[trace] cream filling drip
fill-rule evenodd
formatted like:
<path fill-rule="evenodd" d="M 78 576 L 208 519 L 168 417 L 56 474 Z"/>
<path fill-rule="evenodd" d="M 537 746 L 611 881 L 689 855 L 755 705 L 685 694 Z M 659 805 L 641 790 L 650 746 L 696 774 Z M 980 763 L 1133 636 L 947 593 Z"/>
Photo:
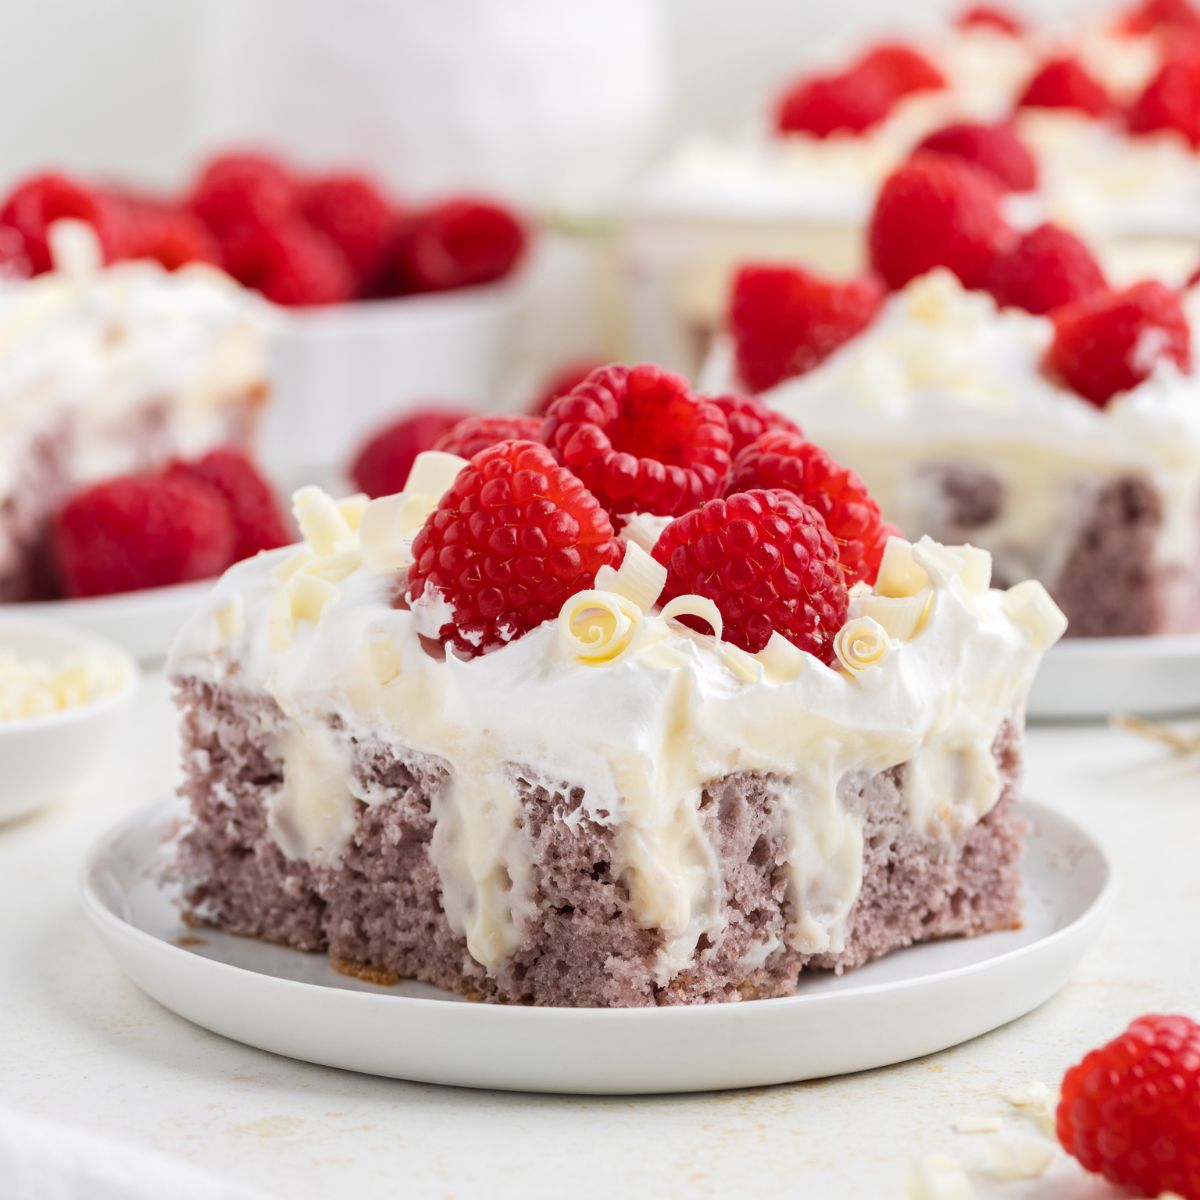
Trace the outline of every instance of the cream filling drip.
<path fill-rule="evenodd" d="M 534 862 L 513 781 L 518 775 L 552 790 L 580 788 L 584 799 L 569 823 L 586 818 L 614 829 L 614 873 L 625 880 L 637 921 L 662 933 L 655 977 L 664 984 L 690 959 L 702 935 L 717 943 L 723 931 L 720 863 L 700 806 L 705 784 L 738 772 L 762 772 L 777 790 L 791 913 L 788 944 L 805 952 L 837 951 L 844 945 L 845 923 L 862 883 L 862 826 L 838 792 L 847 776 L 914 762 L 913 821 L 936 837 L 956 838 L 998 800 L 998 777 L 983 762 L 1003 721 L 1020 712 L 1042 649 L 1061 633 L 1061 617 L 1036 584 L 1007 593 L 987 589 L 986 554 L 892 541 L 875 591 L 856 589 L 847 649 L 853 668 L 830 668 L 778 638 L 758 657 L 678 624 L 671 612 L 705 614 L 704 601 L 689 597 L 657 612 L 654 563 L 631 542 L 626 567 L 597 581 L 617 603 L 592 603 L 472 661 L 433 657 L 423 646 L 416 614 L 391 607 L 394 577 L 371 571 L 347 539 L 376 527 L 369 510 L 343 522 L 309 495 L 302 508 L 315 539 L 300 557 L 315 577 L 336 578 L 315 610 L 293 595 L 295 549 L 266 554 L 232 568 L 182 634 L 173 653 L 172 673 L 231 682 L 273 695 L 288 718 L 280 748 L 289 782 L 273 803 L 273 833 L 288 853 L 335 863 L 352 830 L 348 738 L 375 735 L 444 764 L 449 781 L 435 795 L 433 855 L 448 919 L 477 961 L 494 971 L 519 947 L 534 905 Z M 280 598 L 288 614 L 287 638 L 277 636 Z"/>

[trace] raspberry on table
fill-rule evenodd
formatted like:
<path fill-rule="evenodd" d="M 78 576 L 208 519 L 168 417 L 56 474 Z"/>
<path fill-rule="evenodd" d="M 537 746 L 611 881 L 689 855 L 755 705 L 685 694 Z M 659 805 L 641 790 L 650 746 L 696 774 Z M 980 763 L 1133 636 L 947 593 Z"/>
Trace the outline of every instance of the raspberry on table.
<path fill-rule="evenodd" d="M 441 291 L 486 284 L 505 278 L 516 266 L 526 250 L 527 235 L 523 223 L 508 209 L 493 202 L 472 197 L 463 197 L 446 201 L 412 216 L 404 223 L 383 269 L 387 278 L 383 289 L 401 293 Z"/>
<path fill-rule="evenodd" d="M 54 561 L 66 595 L 74 597 L 97 596 L 188 582 L 218 575 L 232 562 L 237 538 L 233 520 L 224 499 L 205 483 L 163 473 L 129 475 L 94 484 L 71 497 L 53 522 Z"/>
<path fill-rule="evenodd" d="M 1098 407 L 1104 407 L 1117 395 L 1144 381 L 1161 361 L 1171 361 L 1184 372 L 1191 369 L 1190 327 L 1177 293 L 1159 282 L 1146 281 L 1120 291 L 1103 291 L 1068 305 L 1051 314 L 1056 331 L 1047 356 L 1047 368 L 1073 390 Z"/>
<path fill-rule="evenodd" d="M 1035 314 L 1046 314 L 1059 307 L 1105 290 L 1107 285 L 1102 269 L 1087 245 L 1074 234 L 1050 223 L 1044 223 L 1024 234 L 1013 247 L 995 261 L 986 279 L 986 287 L 1000 305 L 1019 308 Z"/>
<path fill-rule="evenodd" d="M 377 266 L 395 223 L 393 207 L 378 187 L 369 179 L 361 175 L 345 173 L 320 176 L 303 184 L 299 193 L 299 211 L 304 220 L 336 246 L 359 278 L 364 279 Z"/>
<path fill-rule="evenodd" d="M 892 100 L 921 91 L 940 90 L 946 86 L 946 78 L 942 71 L 917 49 L 902 42 L 884 42 L 868 50 L 851 70 L 857 78 L 878 81 Z"/>
<path fill-rule="evenodd" d="M 1038 180 L 1038 166 L 1034 155 L 1008 124 L 991 124 L 964 121 L 950 124 L 926 136 L 916 147 L 914 153 L 928 151 L 962 159 L 987 172 L 1005 189 L 1013 191 L 1029 191 L 1036 187 Z"/>
<path fill-rule="evenodd" d="M 1007 10 L 990 4 L 974 4 L 963 10 L 954 20 L 955 27 L 961 29 L 986 28 L 1015 37 L 1021 37 L 1026 31 L 1024 22 Z"/>
<path fill-rule="evenodd" d="M 685 512 L 723 493 L 731 461 L 731 435 L 720 407 L 692 393 L 685 379 L 653 365 L 611 365 L 592 373 L 583 383 L 551 405 L 543 424 L 542 439 L 560 463 L 575 473 L 612 515 L 639 512 L 670 516 Z"/>
<path fill-rule="evenodd" d="M 298 221 L 294 220 L 271 228 L 247 228 L 225 243 L 225 268 L 242 284 L 257 290 L 273 303 L 290 307 L 334 304 L 350 299 L 354 290 L 354 282 L 348 263 L 334 245 L 321 234 Z"/>
<path fill-rule="evenodd" d="M 189 212 L 170 208 L 152 209 L 147 207 L 130 211 L 127 226 L 128 253 L 131 258 L 146 258 L 156 260 L 169 271 L 193 262 L 220 264 L 222 257 L 219 245 L 202 222 Z"/>
<path fill-rule="evenodd" d="M 732 441 L 731 455 L 735 458 L 747 446 L 769 430 L 780 430 L 801 434 L 800 428 L 788 417 L 751 396 L 726 394 L 708 397 L 725 415 Z"/>
<path fill-rule="evenodd" d="M 543 421 L 541 417 L 523 414 L 485 413 L 466 416 L 439 438 L 434 445 L 435 450 L 454 454 L 468 459 L 483 450 L 502 441 L 516 440 L 539 441 Z"/>
<path fill-rule="evenodd" d="M 886 179 L 877 196 L 867 232 L 871 265 L 890 288 L 898 288 L 935 268 L 946 267 L 968 288 L 981 287 L 995 259 L 1011 244 L 1015 237 L 1000 210 L 1001 191 L 991 175 L 960 159 L 922 151 L 900 166 Z"/>
<path fill-rule="evenodd" d="M 47 172 L 23 180 L 9 192 L 0 209 L 0 224 L 18 231 L 24 240 L 24 251 L 34 274 L 50 270 L 53 264 L 48 239 L 50 225 L 60 219 L 77 219 L 90 224 L 95 230 L 107 261 L 120 257 L 124 250 L 120 217 L 116 207 L 101 193 L 61 173 Z"/>
<path fill-rule="evenodd" d="M 1088 1170 L 1101 1174 L 1112 1183 L 1152 1197 L 1171 1192 L 1190 1200 L 1200 1200 L 1200 1025 L 1184 1015 L 1146 1015 L 1132 1022 L 1123 1034 L 1088 1054 L 1064 1076 L 1055 1127 L 1060 1144 Z"/>
<path fill-rule="evenodd" d="M 189 209 L 222 241 L 245 227 L 259 228 L 279 225 L 293 217 L 297 195 L 297 185 L 291 174 L 279 161 L 264 154 L 238 152 L 216 155 L 202 169 L 189 197 Z"/>
<path fill-rule="evenodd" d="M 1102 84 L 1096 80 L 1076 58 L 1064 56 L 1050 60 L 1037 69 L 1020 94 L 1016 106 L 1020 108 L 1032 107 L 1076 110 L 1095 117 L 1105 117 L 1113 111 L 1113 101 Z"/>
<path fill-rule="evenodd" d="M 823 279 L 796 267 L 750 264 L 740 268 L 733 282 L 729 307 L 729 326 L 734 343 L 739 379 L 751 392 L 761 392 L 793 376 L 804 374 L 872 323 L 884 295 L 878 283 L 870 277 L 843 283 Z"/>
<path fill-rule="evenodd" d="M 217 492 L 227 505 L 235 531 L 235 544 L 231 560 L 239 561 L 263 551 L 289 544 L 294 539 L 276 491 L 245 452 L 233 447 L 223 447 L 211 451 L 196 460 L 178 460 L 169 466 L 168 475 L 201 483 Z"/>
<path fill-rule="evenodd" d="M 556 370 L 545 382 L 540 393 L 530 406 L 530 413 L 543 417 L 553 401 L 571 391 L 588 377 L 594 371 L 606 365 L 606 363 L 595 359 L 582 359 L 567 363 Z"/>
<path fill-rule="evenodd" d="M 791 493 L 820 514 L 834 540 L 847 585 L 863 582 L 873 585 L 888 538 L 895 530 L 883 520 L 878 506 L 857 474 L 838 463 L 826 451 L 795 432 L 776 430 L 764 434 L 741 452 L 735 461 L 728 489 L 731 493 L 762 489 L 777 489 Z"/>
<path fill-rule="evenodd" d="M 1194 147 L 1200 147 L 1200 52 L 1193 46 L 1188 51 L 1170 56 L 1130 106 L 1126 116 L 1131 132 L 1142 134 L 1167 130 L 1179 133 Z"/>
<path fill-rule="evenodd" d="M 623 552 L 604 508 L 577 477 L 557 463 L 545 446 L 527 441 L 506 441 L 482 451 L 464 467 L 413 540 L 414 563 L 407 578 L 406 597 L 410 605 L 445 601 L 453 615 L 436 632 L 441 641 L 462 657 L 472 657 L 502 646 L 555 617 L 568 597 L 591 586 L 600 566 L 618 566 Z"/>
<path fill-rule="evenodd" d="M 668 569 L 667 581 L 661 599 L 663 603 L 679 595 L 696 594 L 712 600 L 723 617 L 723 639 L 753 654 L 763 649 L 774 631 L 827 664 L 832 662 L 834 638 L 846 620 L 848 597 L 835 543 L 820 514 L 789 493 L 771 490 L 750 490 L 713 501 L 672 521 L 663 531 L 653 549 L 653 556 Z"/>
<path fill-rule="evenodd" d="M 883 121 L 890 112 L 894 99 L 880 77 L 862 76 L 855 72 L 849 72 L 805 78 L 790 86 L 778 99 L 774 112 L 775 130 L 781 134 L 801 133 L 824 139 L 836 133 L 862 133 Z"/>
<path fill-rule="evenodd" d="M 358 448 L 350 467 L 350 475 L 358 489 L 373 498 L 395 494 L 403 490 L 416 457 L 421 453 L 433 449 L 438 440 L 462 420 L 472 415 L 471 411 L 460 407 L 444 408 L 416 409 L 375 432 Z"/>

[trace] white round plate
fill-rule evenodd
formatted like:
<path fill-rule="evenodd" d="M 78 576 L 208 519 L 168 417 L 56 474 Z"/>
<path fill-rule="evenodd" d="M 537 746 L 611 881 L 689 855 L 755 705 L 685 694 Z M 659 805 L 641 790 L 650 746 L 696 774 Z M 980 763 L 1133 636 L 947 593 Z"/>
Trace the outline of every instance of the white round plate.
<path fill-rule="evenodd" d="M 165 657 L 175 636 L 195 607 L 215 584 L 215 579 L 99 597 L 10 604 L 4 605 L 0 612 L 3 616 L 45 622 L 64 622 L 116 643 L 142 662 L 155 662 Z"/>
<path fill-rule="evenodd" d="M 1098 933 L 1114 889 L 1112 865 L 1088 833 L 1048 807 L 1026 805 L 1033 826 L 1024 868 L 1028 894 L 1024 929 L 909 948 L 839 978 L 823 973 L 804 978 L 795 997 L 708 1006 L 624 1010 L 514 1007 L 471 1003 L 422 983 L 380 987 L 334 973 L 325 958 L 183 925 L 161 875 L 171 853 L 164 843 L 184 813 L 179 801 L 168 801 L 134 815 L 106 836 L 90 855 L 81 877 L 84 909 L 121 967 L 137 985 L 177 1014 L 222 1035 L 285 1056 L 366 1073 L 451 1085 L 548 1092 L 628 1094 L 696 1091 L 766 1085 L 872 1069 L 925 1055 L 983 1034 L 1034 1009 L 1061 988 Z"/>
<path fill-rule="evenodd" d="M 1200 708 L 1200 635 L 1166 635 L 1124 638 L 1066 638 L 1048 651 L 1040 668 L 1029 700 L 1029 716 L 1044 719 L 1071 719 L 1105 717 L 1117 711 L 1146 715 L 1177 713 Z"/>

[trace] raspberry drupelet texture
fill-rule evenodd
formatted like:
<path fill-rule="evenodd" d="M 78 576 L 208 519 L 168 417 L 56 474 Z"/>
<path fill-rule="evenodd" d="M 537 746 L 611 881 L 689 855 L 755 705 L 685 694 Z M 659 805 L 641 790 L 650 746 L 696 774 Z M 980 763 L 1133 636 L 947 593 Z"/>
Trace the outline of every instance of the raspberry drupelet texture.
<path fill-rule="evenodd" d="M 439 408 L 415 410 L 372 434 L 357 452 L 350 466 L 350 474 L 357 488 L 372 498 L 394 494 L 403 490 L 417 455 L 433 448 L 437 441 L 463 419 L 474 414 L 463 408 Z"/>
<path fill-rule="evenodd" d="M 44 173 L 24 180 L 7 197 L 0 209 L 0 223 L 18 231 L 24 240 L 24 249 L 33 273 L 49 271 L 52 264 L 48 238 L 50 225 L 60 219 L 76 219 L 90 224 L 95 230 L 107 261 L 119 257 L 125 250 L 122 225 L 118 208 L 104 194 L 60 173 Z"/>
<path fill-rule="evenodd" d="M 1114 109 L 1113 101 L 1102 84 L 1095 79 L 1077 59 L 1070 57 L 1059 57 L 1044 63 L 1027 82 L 1017 101 L 1017 108 L 1034 107 L 1076 110 L 1097 118 L 1109 115 Z"/>
<path fill-rule="evenodd" d="M 190 210 L 222 241 L 242 229 L 273 227 L 289 219 L 293 213 L 297 195 L 297 184 L 283 165 L 266 155 L 240 152 L 219 155 L 208 162 L 202 170 L 189 199 Z"/>
<path fill-rule="evenodd" d="M 727 394 L 710 397 L 711 401 L 724 412 L 732 440 L 731 453 L 735 459 L 743 449 L 769 430 L 781 430 L 799 434 L 801 430 L 793 421 L 782 413 L 772 409 L 753 397 L 741 395 Z"/>
<path fill-rule="evenodd" d="M 481 451 L 502 441 L 516 440 L 539 441 L 542 424 L 542 417 L 521 414 L 485 413 L 465 417 L 436 440 L 433 449 L 454 454 L 470 459 Z"/>
<path fill-rule="evenodd" d="M 603 367 L 606 363 L 591 359 L 567 362 L 555 371 L 545 382 L 540 393 L 536 396 L 530 407 L 530 412 L 538 416 L 544 416 L 551 404 L 561 396 L 568 393 L 581 383 L 593 372 Z"/>
<path fill-rule="evenodd" d="M 722 494 L 731 464 L 731 436 L 720 407 L 692 393 L 685 379 L 652 365 L 611 365 L 592 373 L 583 383 L 551 405 L 542 427 L 542 439 L 562 465 L 573 471 L 612 514 L 638 512 L 674 516 Z"/>
<path fill-rule="evenodd" d="M 1002 306 L 1015 307 L 1037 314 L 1046 314 L 1059 307 L 1102 291 L 1106 288 L 1105 277 L 1099 264 L 1089 248 L 1078 236 L 1053 224 L 1045 223 L 1022 235 L 1018 242 L 995 261 L 985 281 L 987 289 Z"/>
<path fill-rule="evenodd" d="M 751 264 L 742 267 L 734 278 L 729 307 L 729 326 L 734 343 L 739 379 L 752 392 L 761 392 L 787 379 L 808 372 L 872 322 L 884 295 L 878 283 L 870 277 L 844 283 L 826 280 L 795 267 Z"/>
<path fill-rule="evenodd" d="M 299 211 L 306 222 L 329 240 L 340 251 L 358 278 L 365 278 L 377 265 L 392 230 L 395 219 L 391 205 L 376 185 L 364 176 L 352 174 L 332 174 L 316 178 L 303 185 L 299 194 Z"/>
<path fill-rule="evenodd" d="M 1047 357 L 1047 368 L 1073 390 L 1099 407 L 1105 407 L 1113 397 L 1145 380 L 1160 362 L 1169 361 L 1184 371 L 1191 369 L 1191 333 L 1178 293 L 1159 282 L 1145 281 L 1121 291 L 1099 292 L 1053 312 L 1055 332 Z"/>
<path fill-rule="evenodd" d="M 960 159 L 922 151 L 887 177 L 877 197 L 867 233 L 871 265 L 890 288 L 897 288 L 939 266 L 951 270 L 967 288 L 981 287 L 995 259 L 1010 246 L 1015 237 L 1000 210 L 1001 191 L 991 175 Z"/>
<path fill-rule="evenodd" d="M 946 126 L 928 135 L 918 144 L 914 153 L 928 151 L 962 159 L 987 172 L 1004 188 L 1013 191 L 1028 191 L 1037 187 L 1038 169 L 1034 155 L 1009 125 L 974 122 L 957 122 Z"/>
<path fill-rule="evenodd" d="M 167 474 L 125 476 L 94 485 L 75 495 L 58 513 L 53 531 L 56 566 L 66 595 L 76 597 L 95 596 L 169 585 L 214 577 L 231 563 L 237 536 L 229 506 L 214 489 L 198 481 Z"/>
<path fill-rule="evenodd" d="M 1185 1016 L 1146 1015 L 1134 1021 L 1122 1035 L 1090 1053 L 1064 1076 L 1056 1122 L 1058 1138 L 1065 1150 L 1089 1170 L 1101 1174 L 1111 1182 L 1151 1197 L 1170 1192 L 1190 1200 L 1200 1199 L 1200 1025 Z"/>
<path fill-rule="evenodd" d="M 555 617 L 568 597 L 591 586 L 601 565 L 618 566 L 623 552 L 607 513 L 576 476 L 559 465 L 544 446 L 528 441 L 507 441 L 483 450 L 462 470 L 413 540 L 414 564 L 407 579 L 406 598 L 418 611 L 449 605 L 449 615 L 431 633 L 462 657 L 471 657 L 499 647 Z"/>
<path fill-rule="evenodd" d="M 661 599 L 664 603 L 678 595 L 697 594 L 712 600 L 723 617 L 723 639 L 753 654 L 763 649 L 774 631 L 824 662 L 832 662 L 834 638 L 846 620 L 848 599 L 835 542 L 818 512 L 783 491 L 751 490 L 709 503 L 673 521 L 663 531 L 654 548 L 653 556 L 667 568 L 668 578 Z"/>
<path fill-rule="evenodd" d="M 350 299 L 354 290 L 354 279 L 345 258 L 325 236 L 300 221 L 294 220 L 269 228 L 246 227 L 224 243 L 226 269 L 244 285 L 255 288 L 271 301 L 284 306 L 313 306 L 337 303 Z"/>
<path fill-rule="evenodd" d="M 820 514 L 837 545 L 839 558 L 848 586 L 859 582 L 874 583 L 887 540 L 896 531 L 882 519 L 880 509 L 857 474 L 836 462 L 827 452 L 797 433 L 774 431 L 765 433 L 736 458 L 729 487 L 731 493 L 760 489 L 778 489 L 790 492 Z"/>

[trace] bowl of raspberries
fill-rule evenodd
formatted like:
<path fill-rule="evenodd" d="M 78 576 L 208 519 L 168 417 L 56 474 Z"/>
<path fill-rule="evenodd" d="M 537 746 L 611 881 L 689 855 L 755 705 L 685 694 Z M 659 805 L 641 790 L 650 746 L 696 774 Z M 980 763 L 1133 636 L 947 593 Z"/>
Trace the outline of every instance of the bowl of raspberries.
<path fill-rule="evenodd" d="M 268 154 L 236 150 L 212 156 L 178 194 L 170 197 L 51 171 L 17 181 L 0 204 L 0 273 L 33 276 L 50 269 L 49 226 L 67 217 L 93 225 L 107 261 L 150 257 L 171 270 L 195 261 L 214 264 L 275 306 L 270 371 L 276 399 L 265 432 L 265 458 L 291 471 L 327 465 L 349 450 L 360 434 L 413 394 L 483 397 L 493 392 L 518 298 L 520 269 L 530 236 L 522 218 L 492 198 L 463 194 L 414 203 L 399 202 L 366 174 L 350 171 L 303 172 Z"/>

